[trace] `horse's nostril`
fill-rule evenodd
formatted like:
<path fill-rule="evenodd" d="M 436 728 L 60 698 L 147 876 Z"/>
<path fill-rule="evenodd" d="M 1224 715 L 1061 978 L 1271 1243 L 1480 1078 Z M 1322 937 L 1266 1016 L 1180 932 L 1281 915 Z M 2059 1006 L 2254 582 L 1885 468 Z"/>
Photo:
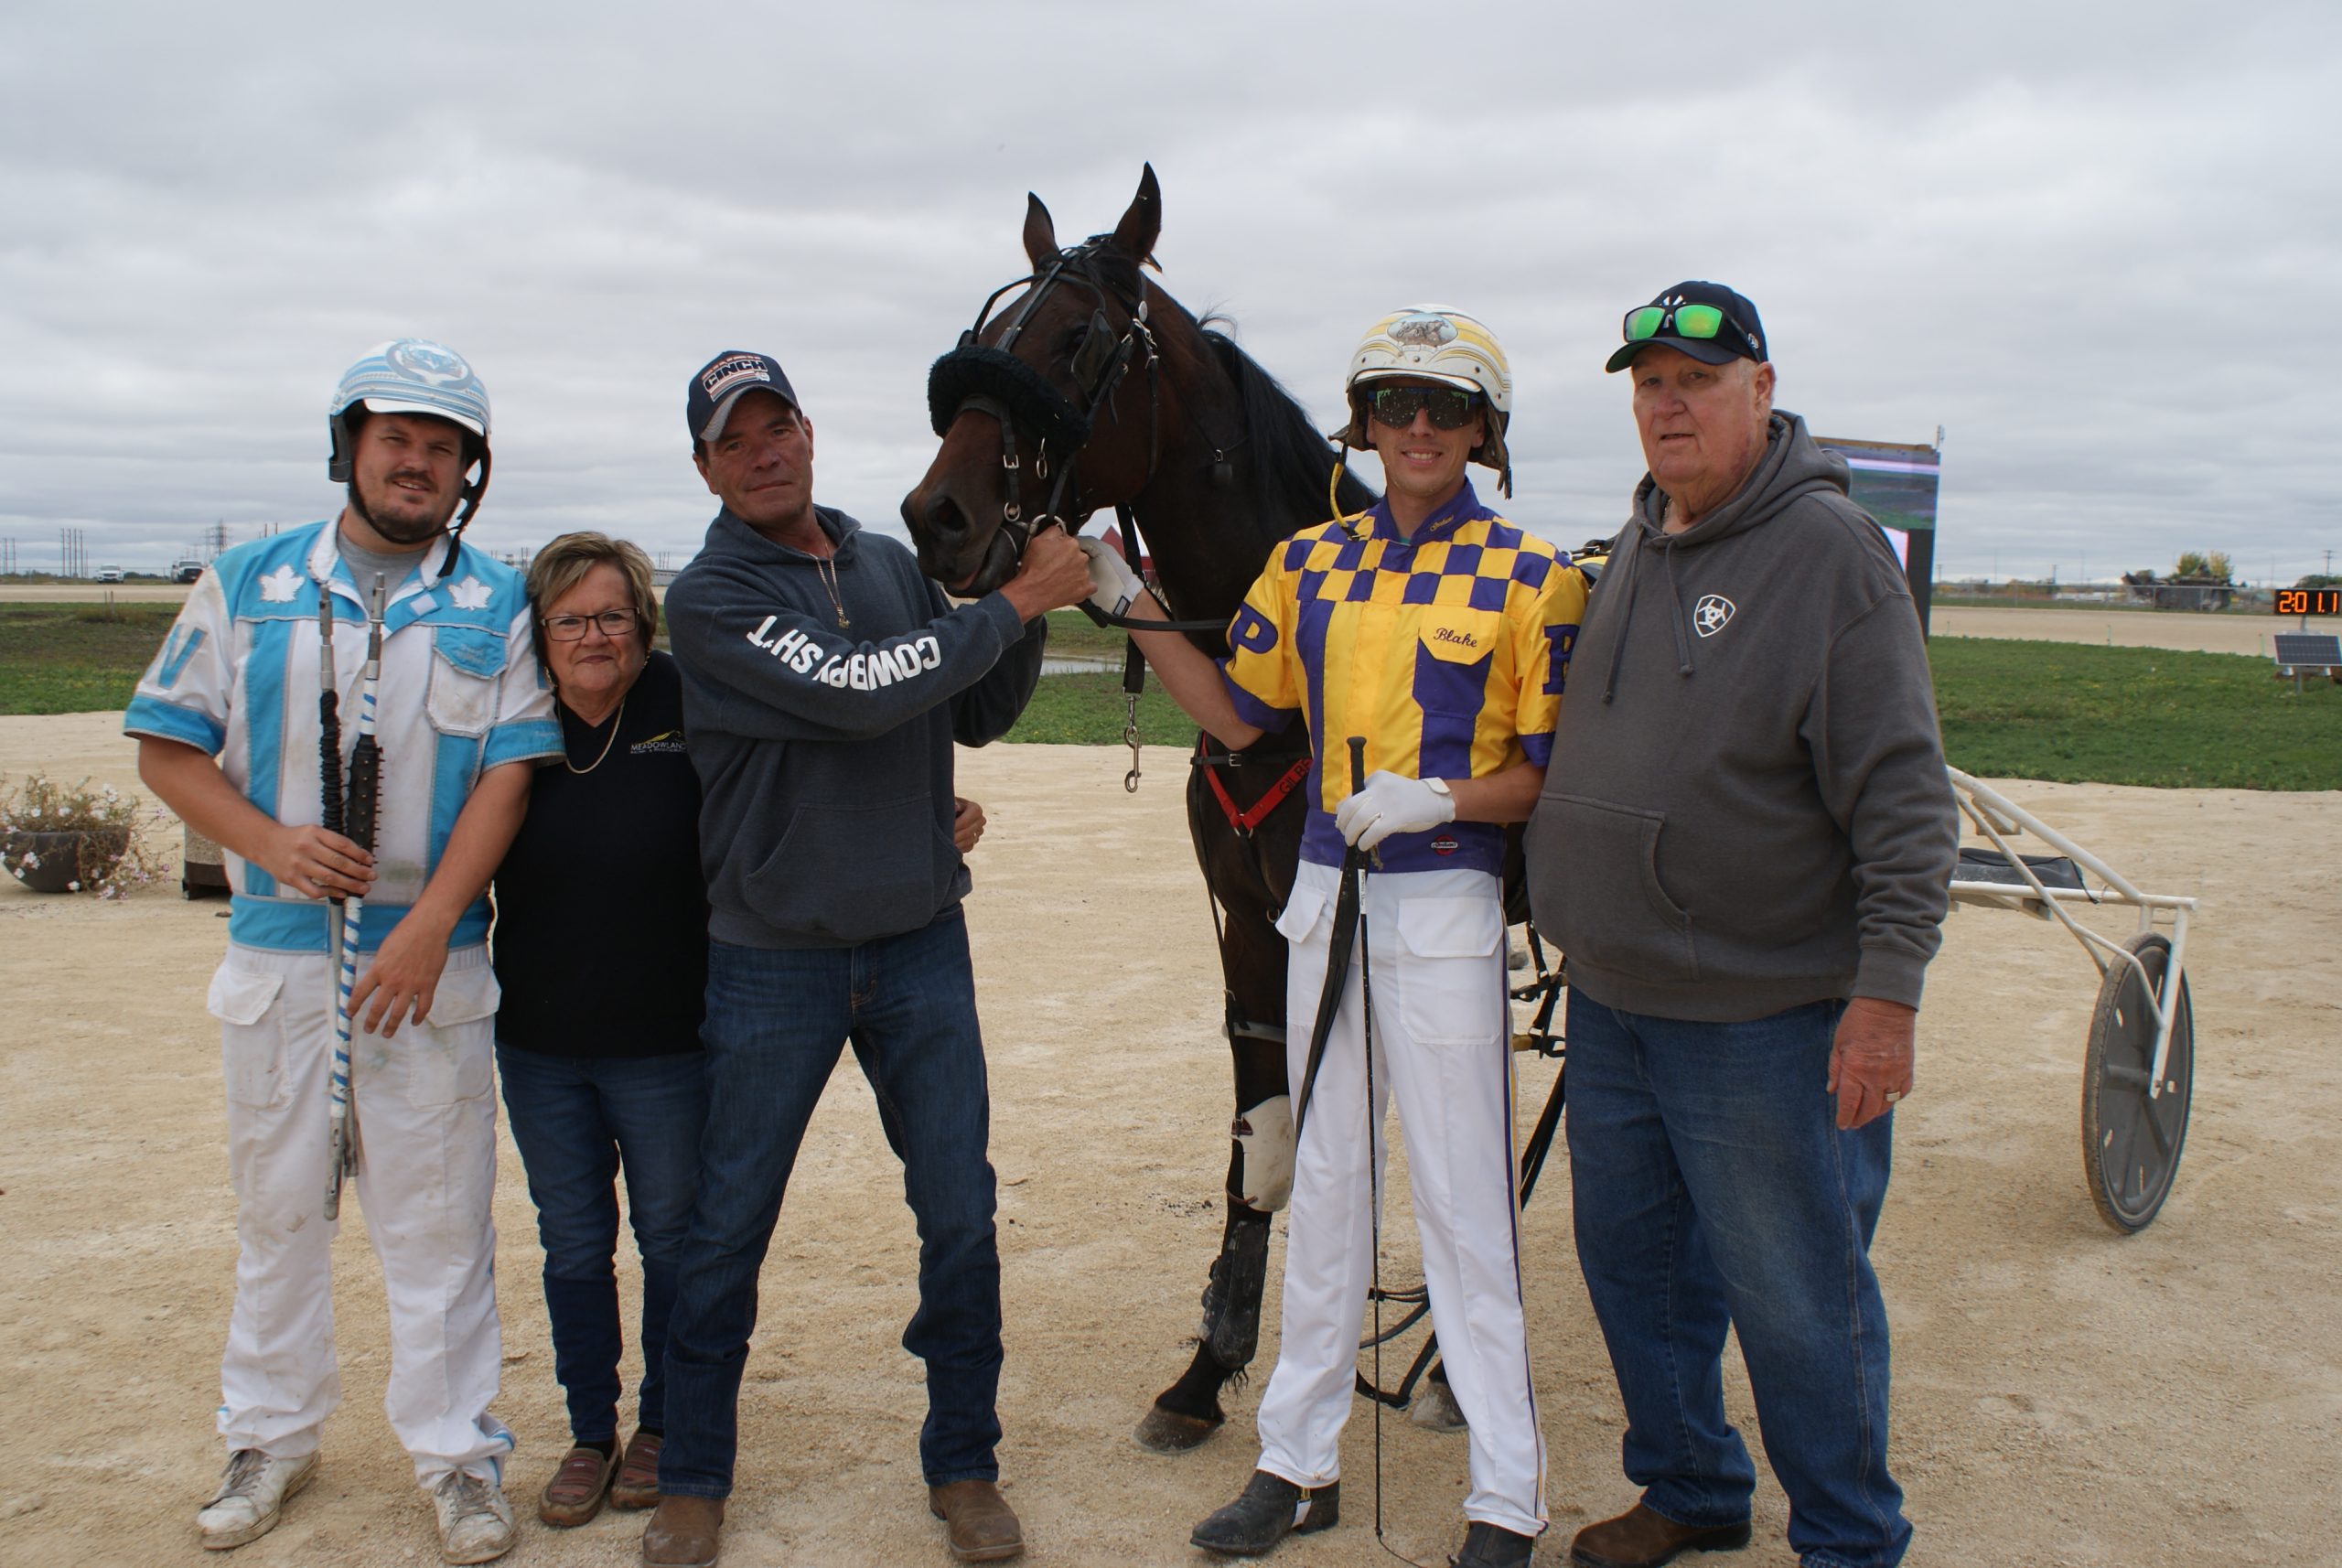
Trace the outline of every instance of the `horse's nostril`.
<path fill-rule="evenodd" d="M 968 521 L 959 507 L 948 495 L 939 494 L 929 501 L 924 511 L 924 521 L 927 528 L 937 535 L 955 539 L 964 536 L 968 531 Z"/>

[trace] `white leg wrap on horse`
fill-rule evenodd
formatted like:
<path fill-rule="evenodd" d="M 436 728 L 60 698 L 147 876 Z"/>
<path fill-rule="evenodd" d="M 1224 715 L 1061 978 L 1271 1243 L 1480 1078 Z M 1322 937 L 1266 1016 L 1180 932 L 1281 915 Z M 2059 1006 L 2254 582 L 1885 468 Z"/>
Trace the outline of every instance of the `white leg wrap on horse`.
<path fill-rule="evenodd" d="M 1294 1122 L 1291 1095 L 1276 1095 L 1237 1115 L 1231 1125 L 1231 1135 L 1241 1154 L 1238 1197 L 1253 1208 L 1266 1214 L 1283 1209 L 1290 1198 L 1294 1169 Z"/>

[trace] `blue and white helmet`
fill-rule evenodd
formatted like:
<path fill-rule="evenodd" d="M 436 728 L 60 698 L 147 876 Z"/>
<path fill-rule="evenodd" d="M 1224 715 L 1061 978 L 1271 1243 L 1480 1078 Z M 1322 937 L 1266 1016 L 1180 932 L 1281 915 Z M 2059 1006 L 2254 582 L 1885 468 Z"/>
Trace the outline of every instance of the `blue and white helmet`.
<path fill-rule="evenodd" d="M 437 416 L 449 420 L 478 437 L 484 449 L 489 436 L 490 413 L 488 393 L 466 360 L 442 344 L 417 338 L 400 338 L 379 345 L 344 371 L 328 409 L 331 443 L 328 475 L 336 482 L 348 482 L 355 451 L 348 414 L 354 406 L 371 413 L 400 413 Z"/>

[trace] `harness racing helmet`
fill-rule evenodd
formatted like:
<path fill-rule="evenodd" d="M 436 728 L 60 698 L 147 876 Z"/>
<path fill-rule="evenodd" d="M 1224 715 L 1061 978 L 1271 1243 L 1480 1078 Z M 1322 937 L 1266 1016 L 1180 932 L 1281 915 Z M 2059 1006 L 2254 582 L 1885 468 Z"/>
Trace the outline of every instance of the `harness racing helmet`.
<path fill-rule="evenodd" d="M 467 361 L 450 348 L 422 338 L 399 338 L 376 346 L 344 372 L 329 404 L 329 480 L 347 485 L 353 474 L 356 429 L 367 414 L 393 413 L 433 416 L 447 420 L 467 432 L 467 469 L 476 461 L 478 476 L 460 491 L 462 505 L 449 529 L 450 545 L 446 570 L 453 564 L 457 539 L 476 510 L 488 486 L 491 464 L 489 443 L 490 410 L 488 392 Z"/>
<path fill-rule="evenodd" d="M 1493 333 L 1477 318 L 1442 305 L 1427 304 L 1400 308 L 1373 324 L 1351 356 L 1344 390 L 1351 419 L 1334 439 L 1344 447 L 1369 449 L 1368 419 L 1359 390 L 1375 381 L 1400 377 L 1427 379 L 1479 393 L 1490 416 L 1485 439 L 1469 458 L 1499 472 L 1500 491 L 1510 496 L 1509 460 L 1504 439 L 1509 420 L 1511 382 L 1508 361 Z"/>

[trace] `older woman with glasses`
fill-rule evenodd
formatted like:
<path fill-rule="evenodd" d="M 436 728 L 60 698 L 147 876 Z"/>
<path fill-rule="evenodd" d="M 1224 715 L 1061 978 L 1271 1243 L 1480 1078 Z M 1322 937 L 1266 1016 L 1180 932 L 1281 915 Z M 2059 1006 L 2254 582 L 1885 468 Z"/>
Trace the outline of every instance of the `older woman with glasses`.
<path fill-rule="evenodd" d="M 497 874 L 493 961 L 503 991 L 496 1047 L 512 1132 L 538 1212 L 555 1373 L 565 1391 L 574 1443 L 540 1498 L 540 1518 L 556 1527 L 585 1523 L 602 1509 L 654 1506 L 663 1400 L 662 1361 L 676 1259 L 689 1223 L 706 1096 L 698 1036 L 705 982 L 707 911 L 696 840 L 701 791 L 683 732 L 680 675 L 671 658 L 651 649 L 658 620 L 650 563 L 637 545 L 589 532 L 562 535 L 535 556 L 527 579 L 543 663 L 553 681 L 567 755 L 538 774 L 528 816 Z M 622 1332 L 615 1266 L 619 1213 L 614 1182 L 621 1170 L 643 1277 L 637 1431 L 620 1454 L 617 1429 Z"/>
<path fill-rule="evenodd" d="M 540 1519 L 555 1527 L 584 1524 L 601 1509 L 653 1508 L 663 1427 L 664 1352 L 678 1258 L 691 1216 L 706 1096 L 699 1035 L 706 979 L 708 911 L 697 844 L 701 791 L 683 727 L 680 671 L 671 657 L 651 648 L 659 623 L 650 562 L 637 545 L 591 532 L 559 536 L 534 557 L 527 581 L 543 663 L 553 681 L 566 751 L 562 766 L 539 770 L 527 816 L 497 875 L 493 961 L 503 991 L 496 1047 L 512 1132 L 538 1213 L 555 1373 L 566 1394 L 574 1443 L 540 1496 Z M 621 1452 L 617 1441 L 622 1333 L 614 1264 L 619 1222 L 615 1182 L 621 1170 L 643 1277 L 637 1429 Z M 959 800 L 953 838 L 964 854 L 983 832 L 982 808 Z"/>

